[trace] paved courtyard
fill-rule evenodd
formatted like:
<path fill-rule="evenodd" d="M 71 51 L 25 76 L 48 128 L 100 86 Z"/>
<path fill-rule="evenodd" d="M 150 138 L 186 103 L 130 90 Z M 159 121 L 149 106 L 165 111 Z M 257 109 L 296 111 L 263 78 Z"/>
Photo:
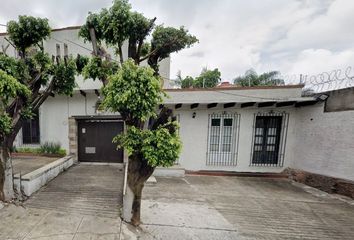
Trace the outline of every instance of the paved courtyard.
<path fill-rule="evenodd" d="M 0 210 L 0 239 L 20 239 L 57 240 L 77 239 L 104 240 L 133 239 L 184 239 L 282 239 L 353 239 L 354 227 L 354 201 L 346 199 L 341 200 L 336 197 L 299 184 L 295 184 L 285 179 L 232 177 L 190 176 L 183 178 L 157 178 L 157 184 L 148 184 L 144 190 L 141 228 L 135 229 L 121 221 L 118 217 L 121 200 L 121 169 L 110 166 L 78 165 L 61 175 L 27 201 L 23 207 L 8 206 Z"/>

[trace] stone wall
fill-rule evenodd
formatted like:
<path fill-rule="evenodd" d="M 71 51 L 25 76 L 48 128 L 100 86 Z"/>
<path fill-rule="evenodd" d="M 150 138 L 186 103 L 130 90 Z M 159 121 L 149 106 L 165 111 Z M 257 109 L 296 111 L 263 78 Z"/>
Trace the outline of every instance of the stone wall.
<path fill-rule="evenodd" d="M 70 117 L 68 120 L 69 128 L 69 154 L 73 156 L 74 161 L 77 162 L 78 160 L 78 137 L 77 122 L 75 118 Z"/>

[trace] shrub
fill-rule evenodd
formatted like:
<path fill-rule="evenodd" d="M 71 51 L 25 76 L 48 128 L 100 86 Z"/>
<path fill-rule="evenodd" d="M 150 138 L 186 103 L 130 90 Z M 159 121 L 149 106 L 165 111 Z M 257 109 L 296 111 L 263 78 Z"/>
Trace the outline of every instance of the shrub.
<path fill-rule="evenodd" d="M 33 148 L 26 147 L 22 148 L 16 148 L 14 152 L 23 153 L 33 153 L 37 154 L 35 153 L 40 153 L 39 148 Z"/>
<path fill-rule="evenodd" d="M 66 154 L 66 150 L 61 148 L 61 145 L 58 141 L 57 143 L 53 142 L 45 142 L 45 143 L 41 145 L 39 149 L 39 153 L 46 154 L 56 154 L 65 156 Z"/>

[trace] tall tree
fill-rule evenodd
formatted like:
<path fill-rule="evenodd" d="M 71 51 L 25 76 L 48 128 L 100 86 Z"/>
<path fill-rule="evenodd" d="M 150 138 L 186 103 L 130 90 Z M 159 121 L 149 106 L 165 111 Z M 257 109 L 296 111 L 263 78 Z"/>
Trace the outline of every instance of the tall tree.
<path fill-rule="evenodd" d="M 19 57 L 15 58 L 7 55 L 6 51 L 0 52 L 0 141 L 1 145 L 0 164 L 0 200 L 10 200 L 16 197 L 13 186 L 12 164 L 9 155 L 9 149 L 12 148 L 15 138 L 21 128 L 23 119 L 31 118 L 33 115 L 50 95 L 56 94 L 61 95 L 70 95 L 75 85 L 76 64 L 73 58 L 66 56 L 62 59 L 57 57 L 53 62 L 51 56 L 44 52 L 43 41 L 49 37 L 51 31 L 47 19 L 36 18 L 28 16 L 19 16 L 18 21 L 10 21 L 7 25 L 8 36 L 7 40 L 17 51 Z M 3 47 L 4 51 L 7 47 Z"/>
<path fill-rule="evenodd" d="M 280 72 L 276 71 L 272 71 L 263 73 L 259 76 L 256 71 L 252 69 L 248 69 L 243 76 L 240 76 L 234 79 L 234 84 L 242 86 L 269 86 L 284 85 L 284 80 L 280 78 Z"/>
<path fill-rule="evenodd" d="M 103 106 L 112 111 L 118 111 L 121 115 L 127 126 L 126 134 L 116 137 L 115 141 L 129 151 L 127 193 L 125 197 L 125 210 L 122 217 L 136 226 L 140 224 L 140 210 L 142 191 L 145 182 L 152 174 L 156 166 L 171 166 L 177 157 L 180 146 L 180 141 L 176 134 L 176 125 L 172 110 L 165 107 L 158 109 L 164 95 L 159 74 L 159 61 L 169 57 L 171 53 L 179 51 L 192 45 L 197 42 L 197 38 L 189 34 L 184 27 L 177 28 L 155 25 L 156 18 L 149 19 L 131 9 L 131 5 L 125 0 L 114 0 L 112 8 L 104 9 L 98 13 L 89 13 L 86 23 L 80 30 L 80 35 L 87 41 L 91 41 L 94 51 L 94 57 L 90 59 L 88 63 L 83 70 L 87 77 L 98 78 L 105 86 L 103 90 L 104 96 Z M 103 43 L 115 48 L 119 59 L 120 70 L 112 69 L 111 63 L 115 61 L 108 56 L 103 48 Z M 122 46 L 124 42 L 128 43 L 128 56 L 123 56 Z M 142 67 L 138 66 L 145 60 L 150 67 Z M 91 76 L 90 73 L 97 73 L 101 71 L 105 74 Z"/>

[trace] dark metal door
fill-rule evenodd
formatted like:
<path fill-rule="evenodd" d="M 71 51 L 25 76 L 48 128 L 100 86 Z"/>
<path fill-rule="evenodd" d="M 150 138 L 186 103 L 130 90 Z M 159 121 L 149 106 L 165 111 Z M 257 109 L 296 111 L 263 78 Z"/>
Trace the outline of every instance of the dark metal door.
<path fill-rule="evenodd" d="M 112 143 L 113 138 L 120 133 L 123 132 L 123 122 L 118 120 L 80 120 L 78 123 L 78 157 L 79 161 L 86 162 L 108 162 L 123 163 L 123 149 L 117 149 L 117 144 Z"/>
<path fill-rule="evenodd" d="M 279 146 L 282 120 L 282 116 L 257 116 L 256 121 L 255 131 L 254 148 L 253 159 L 252 164 L 268 164 L 273 165 L 278 164 Z"/>

